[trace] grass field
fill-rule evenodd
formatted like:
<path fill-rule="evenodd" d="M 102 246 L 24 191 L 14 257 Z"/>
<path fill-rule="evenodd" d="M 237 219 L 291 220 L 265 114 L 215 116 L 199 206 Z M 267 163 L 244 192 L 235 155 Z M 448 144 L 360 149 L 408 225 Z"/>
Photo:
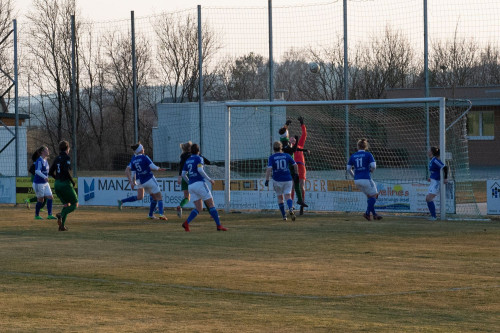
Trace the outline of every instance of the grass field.
<path fill-rule="evenodd" d="M 0 300 L 0 332 L 90 332 L 421 332 L 500 332 L 500 221 L 481 222 L 473 221 L 435 222 L 414 218 L 389 217 L 377 222 L 368 222 L 356 215 L 303 215 L 294 222 L 281 220 L 278 214 L 222 214 L 220 218 L 229 231 L 217 232 L 214 224 L 205 211 L 193 222 L 190 234 L 183 231 L 179 218 L 168 212 L 169 221 L 160 223 L 146 220 L 147 211 L 143 209 L 82 208 L 70 216 L 67 223 L 69 232 L 58 232 L 55 221 L 33 221 L 33 212 L 20 207 L 0 206 Z"/>

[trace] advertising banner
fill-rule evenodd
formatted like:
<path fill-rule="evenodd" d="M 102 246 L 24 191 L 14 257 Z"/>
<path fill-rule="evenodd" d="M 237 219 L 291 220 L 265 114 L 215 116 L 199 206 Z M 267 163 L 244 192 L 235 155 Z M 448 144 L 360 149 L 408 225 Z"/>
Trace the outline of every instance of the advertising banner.
<path fill-rule="evenodd" d="M 487 197 L 487 214 L 490 215 L 500 215 L 500 180 L 488 180 L 487 183 L 487 187 L 486 191 Z"/>
<path fill-rule="evenodd" d="M 309 204 L 308 210 L 315 211 L 362 211 L 366 210 L 367 197 L 356 189 L 352 180 L 307 180 L 305 201 Z M 394 183 L 376 183 L 380 193 L 375 208 L 380 211 L 393 212 L 429 212 L 425 200 L 429 184 L 425 183 L 400 184 Z M 137 191 L 131 189 L 126 178 L 104 177 L 79 177 L 79 201 L 81 205 L 92 205 L 117 206 L 117 200 L 137 195 Z M 272 209 L 277 209 L 277 199 L 271 183 L 269 187 L 264 186 L 264 180 L 231 180 L 231 209 L 251 210 Z M 177 178 L 157 178 L 164 202 L 164 207 L 176 207 L 184 197 L 183 192 L 177 182 Z M 224 181 L 216 180 L 212 190 L 215 204 L 218 209 L 225 209 Z M 454 184 L 447 184 L 447 213 L 455 213 Z M 149 206 L 150 196 L 146 194 L 142 200 L 124 204 L 127 206 L 140 207 Z M 435 200 L 438 210 L 440 202 L 438 195 Z M 185 206 L 189 208 L 194 207 L 191 201 Z"/>
<path fill-rule="evenodd" d="M 31 198 L 36 197 L 32 184 L 32 180 L 31 177 L 18 177 L 12 179 L 15 179 L 15 187 L 16 189 L 14 202 L 19 204 L 24 203 L 25 200 Z M 58 205 L 62 204 L 55 193 L 54 188 L 54 184 L 55 180 L 49 176 L 49 183 L 53 194 L 54 202 L 53 200 L 54 205 Z M 77 187 L 74 191 L 78 191 Z M 75 182 L 78 180 L 74 178 Z"/>
<path fill-rule="evenodd" d="M 0 177 L 0 204 L 14 204 L 16 201 L 16 194 L 14 190 L 16 185 L 16 178 L 14 177 Z"/>

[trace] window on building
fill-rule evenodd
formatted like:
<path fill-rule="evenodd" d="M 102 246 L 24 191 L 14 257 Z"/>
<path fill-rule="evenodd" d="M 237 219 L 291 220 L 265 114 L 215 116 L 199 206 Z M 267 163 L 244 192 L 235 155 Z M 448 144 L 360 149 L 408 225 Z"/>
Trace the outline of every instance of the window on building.
<path fill-rule="evenodd" d="M 468 139 L 473 140 L 494 140 L 494 111 L 475 111 L 471 112 L 467 115 L 467 127 Z"/>

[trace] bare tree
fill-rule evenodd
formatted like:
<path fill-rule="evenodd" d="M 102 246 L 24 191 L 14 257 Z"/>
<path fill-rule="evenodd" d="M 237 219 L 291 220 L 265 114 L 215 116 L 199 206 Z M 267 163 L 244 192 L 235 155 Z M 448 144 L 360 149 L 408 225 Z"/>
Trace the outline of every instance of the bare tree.
<path fill-rule="evenodd" d="M 485 49 L 481 51 L 479 65 L 476 75 L 476 81 L 478 85 L 500 85 L 500 51 L 489 44 Z"/>
<path fill-rule="evenodd" d="M 198 40 L 197 19 L 192 15 L 188 15 L 180 18 L 172 15 L 165 15 L 155 24 L 155 33 L 158 41 L 157 54 L 157 58 L 159 65 L 158 75 L 168 95 L 164 96 L 171 98 L 173 102 L 195 101 L 196 92 L 199 96 L 198 87 L 199 73 L 198 58 Z M 208 24 L 203 24 L 202 31 L 202 60 L 204 64 L 204 68 L 209 68 L 214 55 L 220 49 L 220 45 L 216 37 L 217 36 L 210 28 Z M 210 88 L 210 81 L 209 86 L 204 93 Z"/>
<path fill-rule="evenodd" d="M 13 9 L 12 0 L 0 0 L 0 41 L 4 40 L 0 47 L 0 67 L 2 70 L 0 73 L 0 111 L 4 112 L 8 111 L 8 98 L 6 103 L 5 95 L 9 96 L 12 82 L 9 77 L 13 78 L 13 54 L 12 50 L 13 42 L 13 36 L 11 33 L 12 29 L 12 20 L 14 12 Z M 7 38 L 10 33 L 12 37 Z"/>
<path fill-rule="evenodd" d="M 431 85 L 456 87 L 475 84 L 475 76 L 476 68 L 479 64 L 479 48 L 476 42 L 472 39 L 459 38 L 456 30 L 452 41 L 439 41 L 433 44 L 431 61 L 429 65 L 429 69 L 431 73 Z"/>
<path fill-rule="evenodd" d="M 105 68 L 106 84 L 109 85 L 109 91 L 112 101 L 112 109 L 118 111 L 120 115 L 119 124 L 120 122 L 120 132 L 118 136 L 121 139 L 119 143 L 124 152 L 128 151 L 128 146 L 131 142 L 130 135 L 134 133 L 133 126 L 134 122 L 133 105 L 133 83 L 132 60 L 132 49 L 130 36 L 114 32 L 105 37 L 105 52 L 107 64 Z M 137 80 L 137 87 L 146 86 L 148 78 L 151 76 L 150 45 L 144 40 L 136 37 L 136 55 L 137 71 L 138 75 Z"/>
<path fill-rule="evenodd" d="M 71 83 L 71 21 L 70 16 L 75 13 L 74 1 L 68 0 L 34 0 L 32 7 L 27 16 L 29 23 L 29 37 L 23 42 L 29 53 L 24 66 L 30 69 L 30 76 L 36 91 L 38 91 L 41 108 L 41 114 L 37 117 L 45 127 L 50 145 L 54 150 L 60 140 L 72 134 L 70 89 Z"/>
<path fill-rule="evenodd" d="M 417 71 L 416 69 L 414 53 L 409 43 L 401 33 L 393 32 L 390 27 L 386 27 L 385 35 L 381 38 L 374 38 L 370 45 L 362 49 L 360 63 L 354 65 L 360 68 L 360 80 L 357 81 L 358 86 L 352 87 L 357 93 L 355 98 L 383 98 L 387 88 L 403 88 L 411 86 L 416 75 Z"/>

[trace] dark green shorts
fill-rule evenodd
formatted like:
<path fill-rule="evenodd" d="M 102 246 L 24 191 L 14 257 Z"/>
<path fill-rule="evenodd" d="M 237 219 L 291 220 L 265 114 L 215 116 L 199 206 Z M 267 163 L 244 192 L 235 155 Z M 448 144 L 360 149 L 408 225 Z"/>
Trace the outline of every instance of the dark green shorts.
<path fill-rule="evenodd" d="M 188 184 L 184 179 L 183 177 L 181 183 L 181 188 L 184 192 L 184 190 L 188 190 Z"/>
<path fill-rule="evenodd" d="M 78 198 L 76 193 L 70 181 L 68 180 L 64 181 L 56 180 L 55 182 L 55 186 L 54 186 L 56 194 L 63 204 L 67 204 L 68 203 L 74 204 L 78 202 Z"/>

